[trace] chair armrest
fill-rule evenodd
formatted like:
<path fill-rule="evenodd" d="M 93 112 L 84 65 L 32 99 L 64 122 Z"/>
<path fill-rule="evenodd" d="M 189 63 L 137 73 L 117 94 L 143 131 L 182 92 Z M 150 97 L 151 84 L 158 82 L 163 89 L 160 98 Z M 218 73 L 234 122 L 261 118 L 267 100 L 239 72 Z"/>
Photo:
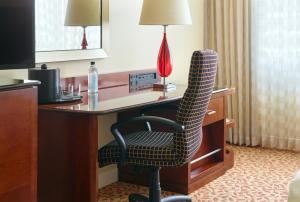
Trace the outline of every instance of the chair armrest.
<path fill-rule="evenodd" d="M 119 130 L 119 128 L 129 124 L 132 124 L 142 122 L 156 122 L 169 126 L 173 128 L 177 131 L 180 132 L 184 132 L 184 126 L 172 120 L 160 117 L 150 116 L 141 116 L 139 117 L 135 117 L 125 121 L 118 122 L 112 125 L 111 127 L 111 131 L 118 144 L 120 148 L 120 158 L 119 163 L 122 167 L 124 165 L 126 160 L 127 146 L 122 134 Z"/>
<path fill-rule="evenodd" d="M 112 130 L 117 129 L 128 124 L 136 123 L 141 122 L 157 122 L 171 127 L 179 132 L 184 132 L 184 126 L 172 120 L 166 118 L 154 116 L 138 116 L 140 117 L 135 117 L 128 120 L 116 123 L 111 126 L 111 128 Z"/>
<path fill-rule="evenodd" d="M 159 110 L 159 111 L 166 110 L 171 110 L 176 111 L 178 110 L 178 106 L 176 105 L 172 105 L 168 104 L 170 105 L 164 104 L 166 105 L 161 105 L 149 107 L 141 110 L 140 113 L 143 116 L 150 112 L 156 111 Z M 146 124 L 146 128 L 147 126 L 148 131 L 152 131 L 152 129 L 151 125 L 147 120 Z"/>

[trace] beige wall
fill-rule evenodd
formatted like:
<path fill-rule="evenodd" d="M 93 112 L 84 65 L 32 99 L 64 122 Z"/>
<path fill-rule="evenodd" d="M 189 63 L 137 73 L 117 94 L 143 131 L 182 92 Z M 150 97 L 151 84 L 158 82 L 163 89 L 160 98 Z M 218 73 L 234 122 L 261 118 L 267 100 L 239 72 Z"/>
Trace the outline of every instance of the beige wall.
<path fill-rule="evenodd" d="M 108 72 L 123 71 L 137 69 L 147 68 L 156 66 L 156 59 L 162 38 L 162 27 L 156 26 L 139 26 L 138 24 L 142 0 L 109 0 L 109 38 L 107 50 L 108 50 L 109 58 L 96 61 L 100 73 Z M 190 0 L 191 13 L 193 21 L 193 25 L 189 26 L 172 26 L 168 27 L 168 37 L 171 48 L 174 67 L 174 71 L 168 80 L 177 83 L 186 83 L 187 79 L 190 60 L 193 51 L 199 49 L 203 48 L 203 26 L 204 22 L 203 17 L 203 0 Z M 77 61 L 75 62 L 66 62 L 49 64 L 50 67 L 60 67 L 62 77 L 87 74 L 89 65 L 89 61 Z M 116 180 L 116 171 L 115 167 L 108 167 L 100 171 L 103 175 L 100 175 L 101 186 Z M 0 76 L 4 76 L 18 78 L 27 78 L 27 70 L 14 70 L 12 71 L 0 71 Z M 100 124 L 101 140 L 109 141 L 111 139 L 109 127 L 103 129 L 104 124 Z M 105 121 L 109 125 L 116 119 L 114 114 L 109 116 L 100 118 L 100 122 Z"/>

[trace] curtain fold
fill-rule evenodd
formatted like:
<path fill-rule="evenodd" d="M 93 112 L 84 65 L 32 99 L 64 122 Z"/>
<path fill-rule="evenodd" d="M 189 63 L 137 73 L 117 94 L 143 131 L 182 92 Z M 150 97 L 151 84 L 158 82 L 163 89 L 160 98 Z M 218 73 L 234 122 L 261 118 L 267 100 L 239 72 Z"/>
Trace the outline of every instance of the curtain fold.
<path fill-rule="evenodd" d="M 250 66 L 250 27 L 250 0 L 206 0 L 207 12 L 207 24 L 205 40 L 205 47 L 211 49 L 218 51 L 220 62 L 219 60 L 218 72 L 216 82 L 218 86 L 228 86 L 236 88 L 236 93 L 229 99 L 229 110 L 228 115 L 236 120 L 236 127 L 229 134 L 229 141 L 232 143 L 242 145 L 253 145 L 251 131 L 251 81 Z"/>

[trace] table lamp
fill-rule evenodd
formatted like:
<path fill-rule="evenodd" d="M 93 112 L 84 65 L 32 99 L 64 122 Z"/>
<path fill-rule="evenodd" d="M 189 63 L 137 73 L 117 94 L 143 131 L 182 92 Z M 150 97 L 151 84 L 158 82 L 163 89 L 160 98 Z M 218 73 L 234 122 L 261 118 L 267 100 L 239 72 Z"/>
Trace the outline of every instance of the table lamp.
<path fill-rule="evenodd" d="M 86 38 L 86 34 L 85 30 L 87 26 L 100 26 L 100 0 L 69 0 L 68 2 L 66 15 L 65 20 L 65 26 L 79 26 L 83 27 L 83 38 L 81 46 L 82 46 L 82 49 L 86 49 L 88 45 L 87 39 Z"/>
<path fill-rule="evenodd" d="M 157 63 L 157 70 L 159 74 L 163 79 L 163 84 L 157 85 L 153 87 L 155 87 L 164 90 L 168 90 L 168 85 L 166 85 L 165 78 L 171 74 L 172 70 L 172 65 L 171 56 L 167 40 L 166 29 L 168 25 L 183 25 L 192 24 L 192 20 L 191 18 L 190 11 L 188 3 L 188 0 L 144 0 L 143 3 L 141 15 L 139 25 L 162 25 L 164 28 L 164 33 L 162 42 L 158 56 Z"/>

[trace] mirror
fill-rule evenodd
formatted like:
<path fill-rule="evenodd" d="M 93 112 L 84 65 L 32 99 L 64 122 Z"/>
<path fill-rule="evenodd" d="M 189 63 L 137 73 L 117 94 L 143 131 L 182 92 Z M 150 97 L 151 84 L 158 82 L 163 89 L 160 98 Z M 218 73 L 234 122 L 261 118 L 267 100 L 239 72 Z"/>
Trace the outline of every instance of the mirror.
<path fill-rule="evenodd" d="M 82 18 L 79 24 L 77 17 L 83 15 L 83 10 L 80 9 L 81 15 L 75 15 L 77 24 L 70 24 L 70 22 L 66 23 L 65 19 L 68 5 L 68 1 L 72 2 L 76 4 L 89 3 L 85 0 L 35 0 L 36 29 L 36 63 L 47 62 L 52 62 L 73 60 L 77 60 L 97 58 L 104 58 L 106 55 L 102 48 L 102 0 L 89 0 L 89 1 L 97 3 L 101 9 L 97 11 L 98 23 L 100 25 L 92 24 L 81 24 L 87 20 Z M 82 44 L 84 32 L 83 26 L 86 26 L 85 32 L 86 34 L 86 40 L 88 44 L 85 50 L 82 49 Z M 75 13 L 79 13 L 76 9 Z M 74 4 L 72 6 L 74 10 Z"/>

